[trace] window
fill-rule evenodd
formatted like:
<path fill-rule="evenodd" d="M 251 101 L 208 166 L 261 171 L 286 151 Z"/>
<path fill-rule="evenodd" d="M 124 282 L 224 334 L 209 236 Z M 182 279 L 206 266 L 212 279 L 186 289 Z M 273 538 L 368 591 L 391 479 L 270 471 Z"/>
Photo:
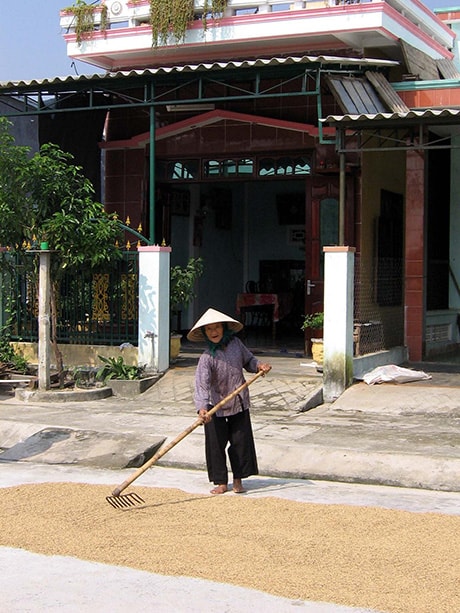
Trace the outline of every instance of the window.
<path fill-rule="evenodd" d="M 253 172 L 254 161 L 251 159 L 227 159 L 223 160 L 209 160 L 204 162 L 204 177 L 227 177 L 248 176 L 252 176 Z"/>
<path fill-rule="evenodd" d="M 159 161 L 156 168 L 157 174 L 157 178 L 161 180 L 185 180 L 190 181 L 199 178 L 198 170 L 199 172 L 198 160 L 186 160 L 182 161 Z"/>
<path fill-rule="evenodd" d="M 300 157 L 296 158 L 292 157 L 283 157 L 279 158 L 262 158 L 259 163 L 258 173 L 260 177 L 271 176 L 290 175 L 301 175 L 310 174 L 311 169 L 310 164 L 308 159 L 304 157 Z"/>
<path fill-rule="evenodd" d="M 303 156 L 285 156 L 281 157 L 265 157 L 261 158 L 241 157 L 208 159 L 202 160 L 197 159 L 187 160 L 158 160 L 157 165 L 157 179 L 170 182 L 179 181 L 187 181 L 210 180 L 226 178 L 231 179 L 244 178 L 249 179 L 274 178 L 307 175 L 311 173 L 310 158 Z"/>

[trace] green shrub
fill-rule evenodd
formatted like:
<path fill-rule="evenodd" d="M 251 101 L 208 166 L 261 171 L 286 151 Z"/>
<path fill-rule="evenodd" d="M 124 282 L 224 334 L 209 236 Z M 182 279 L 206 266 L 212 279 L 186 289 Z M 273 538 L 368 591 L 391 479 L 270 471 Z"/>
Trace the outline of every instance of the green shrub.
<path fill-rule="evenodd" d="M 12 370 L 25 374 L 28 370 L 28 365 L 27 360 L 23 356 L 16 352 L 10 342 L 10 337 L 5 331 L 5 329 L 0 329 L 0 362 L 7 365 Z"/>
<path fill-rule="evenodd" d="M 119 356 L 118 358 L 111 357 L 97 356 L 105 364 L 99 368 L 96 374 L 96 379 L 104 381 L 111 379 L 134 380 L 141 378 L 144 370 L 144 368 L 139 366 L 125 364 L 123 357 Z"/>

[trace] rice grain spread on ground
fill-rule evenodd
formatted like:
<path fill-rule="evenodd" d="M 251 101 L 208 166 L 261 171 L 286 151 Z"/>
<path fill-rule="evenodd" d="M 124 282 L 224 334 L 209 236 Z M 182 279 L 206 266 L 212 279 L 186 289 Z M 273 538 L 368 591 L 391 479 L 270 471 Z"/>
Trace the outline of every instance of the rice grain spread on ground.
<path fill-rule="evenodd" d="M 0 545 L 48 555 L 61 555 L 110 564 L 119 565 L 166 575 L 195 577 L 242 586 L 293 599 L 323 601 L 396 613 L 452 613 L 460 608 L 460 517 L 433 513 L 419 513 L 370 507 L 317 504 L 289 501 L 271 497 L 263 498 L 229 495 L 217 496 L 193 494 L 174 489 L 136 487 L 135 491 L 147 501 L 144 505 L 122 509 L 113 509 L 104 498 L 111 493 L 106 486 L 75 483 L 44 483 L 1 488 L 0 515 L 4 528 L 1 532 Z"/>

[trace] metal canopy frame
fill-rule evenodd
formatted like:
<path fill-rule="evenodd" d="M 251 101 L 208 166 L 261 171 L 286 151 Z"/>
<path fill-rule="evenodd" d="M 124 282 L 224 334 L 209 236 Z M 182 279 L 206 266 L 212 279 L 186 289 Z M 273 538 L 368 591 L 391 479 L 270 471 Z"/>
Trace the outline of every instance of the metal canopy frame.
<path fill-rule="evenodd" d="M 433 137 L 434 131 L 440 124 L 435 123 L 428 125 L 421 124 L 414 126 L 404 126 L 372 129 L 358 128 L 351 130 L 344 127 L 336 128 L 336 149 L 339 154 L 372 152 L 451 149 L 455 149 L 460 147 L 451 144 L 451 135 Z"/>
<path fill-rule="evenodd" d="M 0 84 L 0 102 L 12 97 L 23 104 L 23 109 L 12 108 L 11 113 L 2 113 L 7 116 L 30 115 L 60 112 L 74 112 L 86 110 L 161 106 L 166 104 L 235 101 L 280 97 L 284 98 L 298 96 L 320 96 L 320 79 L 322 75 L 336 72 L 346 75 L 361 74 L 372 65 L 372 60 L 359 60 L 355 58 L 339 58 L 302 58 L 275 59 L 268 61 L 256 60 L 248 62 L 233 63 L 175 67 L 117 73 L 113 74 L 59 78 L 48 80 Z M 181 99 L 179 94 L 185 87 L 193 89 L 193 94 Z M 62 102 L 67 102 L 77 96 L 81 97 L 75 104 L 62 108 Z M 264 88 L 263 80 L 278 79 L 278 83 Z M 215 86 L 225 88 L 225 95 L 218 95 L 212 91 Z M 375 61 L 377 68 L 383 62 Z M 81 100 L 82 94 L 86 99 L 86 103 Z M 140 92 L 133 95 L 133 89 Z M 159 86 L 163 90 L 158 93 Z"/>
<path fill-rule="evenodd" d="M 441 149 L 456 149 L 460 147 L 451 144 L 451 134 L 445 135 L 438 135 L 438 138 L 433 138 L 436 128 L 454 127 L 459 130 L 459 118 L 454 111 L 441 111 L 437 116 L 428 111 L 414 116 L 412 112 L 410 117 L 404 117 L 394 114 L 389 118 L 384 118 L 379 114 L 372 117 L 361 117 L 353 119 L 349 116 L 324 118 L 319 122 L 331 125 L 336 128 L 336 150 L 339 155 L 339 177 L 340 181 L 339 196 L 339 244 L 344 244 L 345 188 L 345 175 L 346 153 L 406 151 L 425 151 Z"/>
<path fill-rule="evenodd" d="M 176 75 L 171 83 L 171 77 L 166 79 L 159 75 L 152 76 L 140 75 L 136 78 L 128 77 L 119 79 L 120 87 L 114 87 L 114 80 L 94 81 L 90 79 L 84 83 L 79 82 L 22 86 L 6 90 L 0 87 L 0 100 L 11 97 L 24 104 L 24 110 L 12 109 L 12 113 L 3 113 L 9 116 L 32 115 L 60 112 L 74 112 L 86 110 L 162 106 L 166 104 L 216 102 L 227 100 L 248 100 L 256 98 L 304 96 L 318 95 L 317 89 L 308 91 L 305 83 L 309 80 L 316 84 L 317 80 L 318 68 L 303 70 L 282 80 L 277 85 L 281 90 L 284 84 L 300 81 L 300 86 L 293 91 L 288 92 L 265 90 L 260 89 L 261 80 L 271 78 L 259 70 L 250 74 L 232 73 L 231 81 L 227 70 L 227 78 L 218 79 L 206 76 L 188 75 Z M 209 85 L 217 85 L 225 87 L 235 93 L 225 96 L 209 94 Z M 194 88 L 195 94 L 185 98 L 180 98 L 179 94 L 185 87 Z M 62 102 L 70 100 L 80 95 L 80 102 L 72 106 L 61 107 Z M 240 81 L 248 81 L 248 87 L 244 88 L 231 84 Z M 165 92 L 154 94 L 158 85 L 169 87 Z M 131 95 L 126 93 L 135 90 L 139 90 L 139 95 Z M 81 98 L 83 94 L 86 98 L 86 103 L 82 103 Z"/>
<path fill-rule="evenodd" d="M 11 112 L 2 112 L 7 117 L 77 112 L 81 111 L 144 108 L 149 110 L 149 160 L 149 187 L 149 242 L 153 245 L 155 233 L 155 148 L 156 108 L 170 104 L 214 103 L 228 101 L 260 100 L 269 98 L 316 97 L 317 117 L 322 118 L 321 89 L 323 75 L 337 73 L 343 75 L 361 75 L 371 66 L 378 70 L 394 65 L 392 61 L 324 56 L 314 57 L 304 56 L 299 58 L 273 58 L 269 60 L 255 60 L 176 67 L 170 67 L 139 71 L 121 72 L 114 74 L 57 78 L 50 80 L 0 84 L 0 102 L 4 102 L 4 108 L 10 106 Z M 318 127 L 320 143 L 337 145 L 341 140 L 341 129 L 333 140 L 324 138 L 322 121 L 318 121 Z M 184 98 L 178 96 L 184 88 L 192 89 L 192 94 Z M 277 79 L 277 83 L 264 87 L 264 81 Z M 216 86 L 226 91 L 216 93 Z M 12 98 L 16 104 L 7 104 Z M 18 110 L 18 102 L 23 104 Z"/>

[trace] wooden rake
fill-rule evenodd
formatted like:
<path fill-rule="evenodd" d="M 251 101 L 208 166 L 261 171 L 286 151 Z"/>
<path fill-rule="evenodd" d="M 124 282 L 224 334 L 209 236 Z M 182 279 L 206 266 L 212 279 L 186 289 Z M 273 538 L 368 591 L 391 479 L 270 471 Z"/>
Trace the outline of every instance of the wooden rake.
<path fill-rule="evenodd" d="M 145 502 L 139 495 L 133 492 L 122 495 L 122 492 L 141 475 L 194 430 L 204 424 L 201 416 L 192 424 L 169 443 L 163 446 L 146 462 L 120 485 L 113 490 L 112 495 L 106 497 L 107 502 L 114 508 L 125 508 L 134 506 Z M 236 389 L 208 411 L 208 415 L 212 415 L 217 412 L 220 408 L 236 396 L 243 390 L 255 381 L 259 377 L 265 375 L 264 371 L 259 371 L 254 377 L 247 381 Z"/>

